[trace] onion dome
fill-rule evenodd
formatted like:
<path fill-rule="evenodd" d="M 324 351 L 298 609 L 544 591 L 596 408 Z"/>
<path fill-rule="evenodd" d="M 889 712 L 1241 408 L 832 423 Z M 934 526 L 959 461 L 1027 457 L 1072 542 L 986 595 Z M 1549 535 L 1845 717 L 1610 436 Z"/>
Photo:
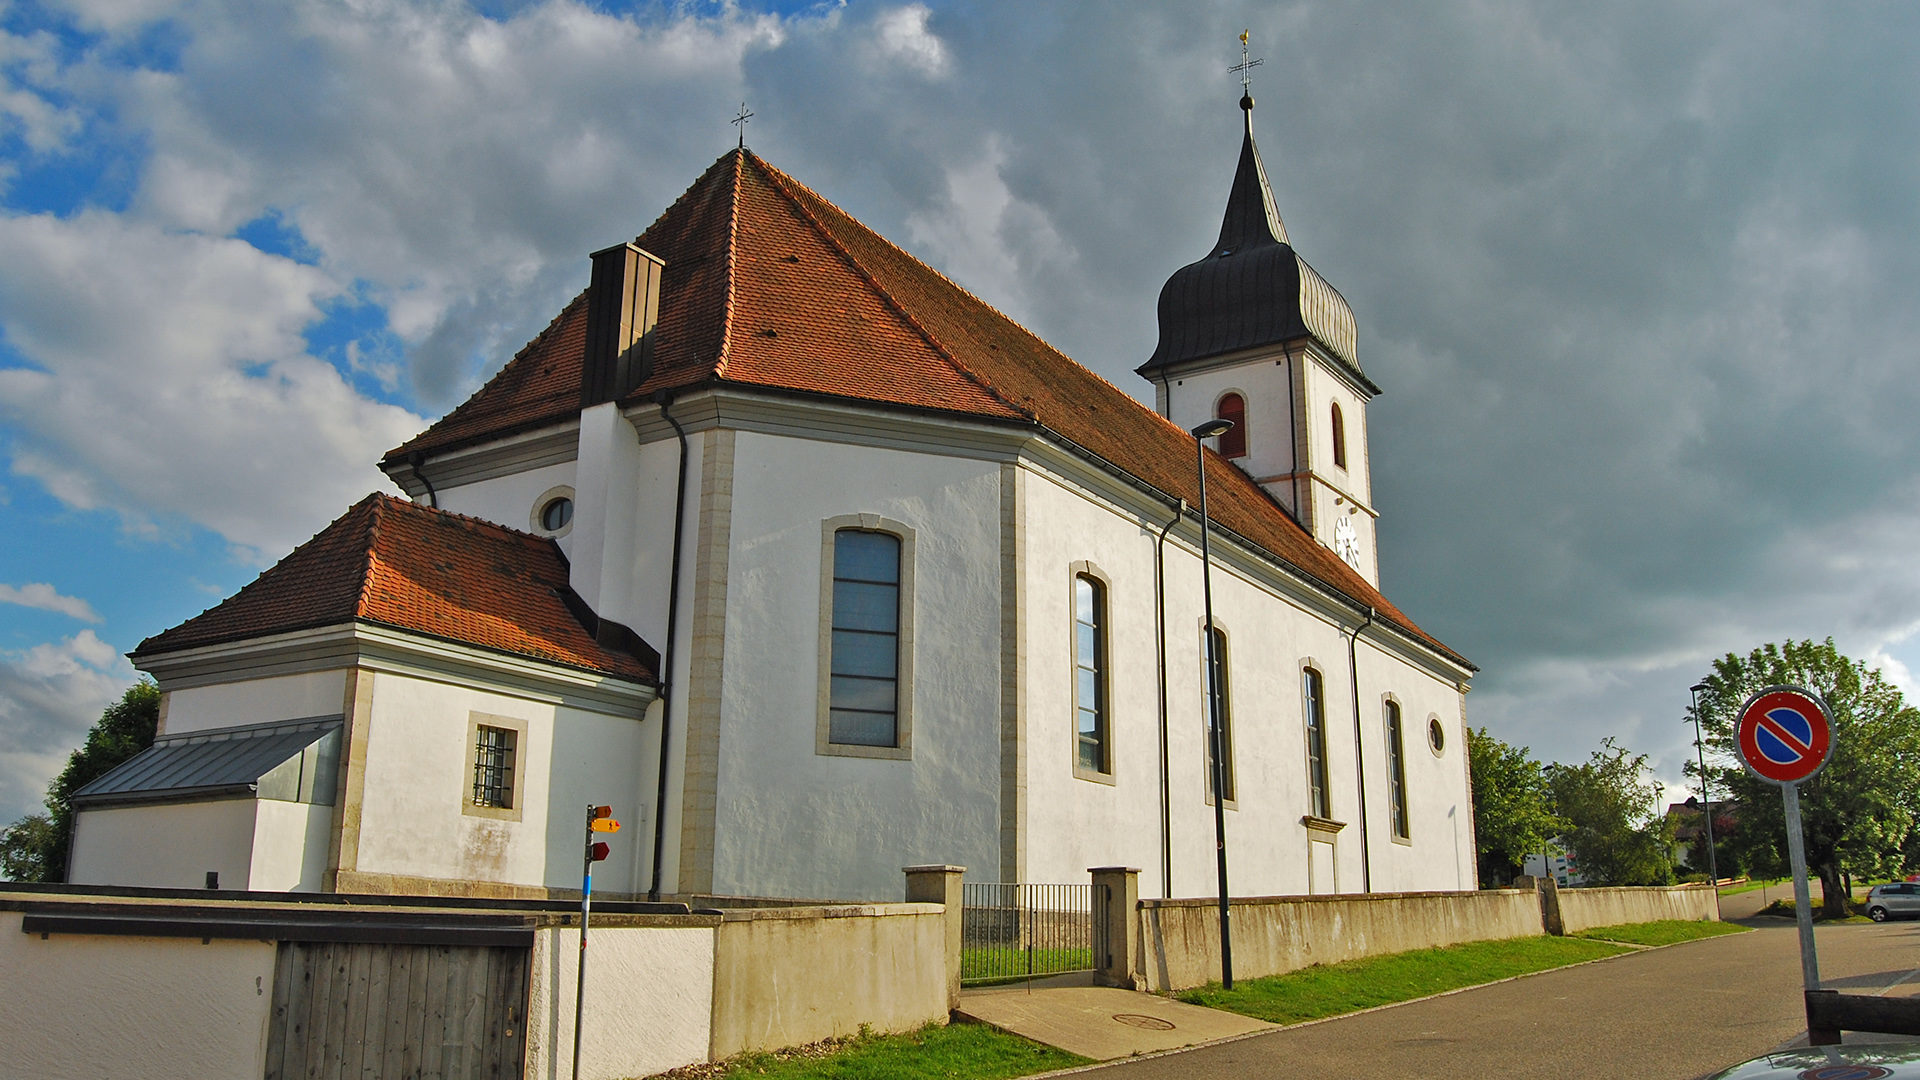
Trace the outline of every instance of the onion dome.
<path fill-rule="evenodd" d="M 1339 293 L 1294 252 L 1277 209 L 1252 130 L 1252 97 L 1241 98 L 1246 133 L 1218 241 L 1207 255 L 1175 272 L 1162 288 L 1158 305 L 1160 336 L 1154 355 L 1136 371 L 1150 378 L 1163 369 L 1196 360 L 1312 337 L 1375 394 L 1378 390 L 1359 369 L 1355 349 L 1355 323 L 1351 310 Z"/>

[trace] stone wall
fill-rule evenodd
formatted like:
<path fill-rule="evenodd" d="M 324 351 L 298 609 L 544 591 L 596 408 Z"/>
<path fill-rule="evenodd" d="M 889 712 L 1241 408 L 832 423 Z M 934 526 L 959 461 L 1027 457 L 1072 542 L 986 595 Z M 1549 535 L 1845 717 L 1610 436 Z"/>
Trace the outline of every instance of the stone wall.
<path fill-rule="evenodd" d="M 1655 887 L 1586 887 L 1555 890 L 1563 932 L 1571 933 L 1596 927 L 1674 919 L 1691 921 L 1718 920 L 1714 889 L 1706 886 L 1684 886 L 1675 888 Z"/>
<path fill-rule="evenodd" d="M 1539 895 L 1531 890 L 1503 889 L 1462 892 L 1244 898 L 1232 900 L 1230 919 L 1235 977 L 1250 978 L 1278 974 L 1314 965 L 1472 941 L 1533 936 L 1543 933 Z M 1147 990 L 1166 991 L 1201 985 L 1220 977 L 1218 902 L 1206 899 L 1140 900 L 1137 910 L 1140 958 L 1133 965 L 1134 983 Z"/>

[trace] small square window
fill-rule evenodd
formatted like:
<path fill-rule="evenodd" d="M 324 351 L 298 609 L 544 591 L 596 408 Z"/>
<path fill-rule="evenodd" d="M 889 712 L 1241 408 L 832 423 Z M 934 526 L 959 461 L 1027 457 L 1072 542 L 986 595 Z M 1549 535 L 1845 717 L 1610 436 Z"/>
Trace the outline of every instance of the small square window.
<path fill-rule="evenodd" d="M 514 730 L 477 724 L 474 745 L 474 762 L 471 802 L 474 807 L 513 809 L 515 758 L 517 734 Z"/>

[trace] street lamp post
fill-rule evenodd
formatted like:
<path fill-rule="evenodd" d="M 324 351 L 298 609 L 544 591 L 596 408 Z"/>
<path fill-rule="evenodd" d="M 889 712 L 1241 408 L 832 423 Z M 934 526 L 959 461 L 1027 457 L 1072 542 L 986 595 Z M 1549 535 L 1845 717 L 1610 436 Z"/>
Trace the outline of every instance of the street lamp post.
<path fill-rule="evenodd" d="M 1224 744 L 1220 711 L 1221 691 L 1218 658 L 1215 653 L 1215 629 L 1211 598 L 1209 525 L 1203 440 L 1221 435 L 1235 427 L 1233 421 L 1215 418 L 1192 429 L 1196 447 L 1202 549 L 1209 735 L 1212 752 L 1212 782 L 1216 834 L 1217 878 L 1223 987 L 1230 990 L 1233 986 L 1230 932 L 1227 856 L 1224 820 Z"/>
<path fill-rule="evenodd" d="M 1693 705 L 1691 718 L 1696 730 L 1696 741 L 1697 761 L 1700 773 L 1701 800 L 1709 848 L 1710 877 L 1713 884 L 1718 908 L 1718 896 L 1717 854 L 1713 830 L 1713 818 L 1707 786 L 1707 776 L 1704 766 L 1704 747 L 1701 732 L 1698 698 L 1699 692 L 1708 688 L 1707 683 L 1695 683 L 1690 689 Z"/>

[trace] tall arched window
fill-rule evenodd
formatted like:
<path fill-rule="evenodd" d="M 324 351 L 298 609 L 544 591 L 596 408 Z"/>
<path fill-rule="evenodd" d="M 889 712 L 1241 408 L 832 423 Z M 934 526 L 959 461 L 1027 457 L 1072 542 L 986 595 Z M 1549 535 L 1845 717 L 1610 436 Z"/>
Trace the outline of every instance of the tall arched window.
<path fill-rule="evenodd" d="M 1305 720 L 1310 797 L 1310 814 L 1320 818 L 1329 818 L 1331 813 L 1327 761 L 1327 739 L 1323 679 L 1319 670 L 1309 667 L 1303 669 L 1303 701 Z"/>
<path fill-rule="evenodd" d="M 1399 703 L 1389 698 L 1385 703 L 1386 735 L 1391 824 L 1393 836 L 1400 839 L 1410 839 L 1410 827 L 1406 781 L 1402 716 Z"/>
<path fill-rule="evenodd" d="M 1221 788 L 1227 801 L 1235 799 L 1235 781 L 1228 651 L 1228 644 L 1225 632 L 1216 626 L 1209 635 L 1203 626 L 1203 676 L 1207 681 L 1204 691 L 1207 710 L 1205 735 L 1206 739 L 1207 791 L 1211 794 L 1213 787 L 1213 726 L 1217 722 L 1223 762 Z"/>
<path fill-rule="evenodd" d="M 1228 431 L 1218 437 L 1218 450 L 1221 455 L 1230 459 L 1247 455 L 1247 442 L 1244 398 L 1239 393 L 1228 393 L 1219 400 L 1216 409 L 1216 418 L 1230 421 L 1234 426 Z"/>
<path fill-rule="evenodd" d="M 1112 772 L 1109 761 L 1106 656 L 1106 594 L 1103 585 L 1088 574 L 1078 574 L 1074 579 L 1075 625 L 1074 657 L 1076 670 L 1077 768 L 1102 774 Z"/>
<path fill-rule="evenodd" d="M 898 687 L 899 665 L 901 540 L 892 534 L 855 529 L 839 529 L 834 535 L 831 628 L 829 743 L 884 747 L 898 747 Z"/>
<path fill-rule="evenodd" d="M 1344 469 L 1347 465 L 1346 442 L 1343 416 L 1339 404 L 1336 402 L 1331 404 L 1331 427 L 1333 446 L 1333 461 L 1336 467 Z"/>

